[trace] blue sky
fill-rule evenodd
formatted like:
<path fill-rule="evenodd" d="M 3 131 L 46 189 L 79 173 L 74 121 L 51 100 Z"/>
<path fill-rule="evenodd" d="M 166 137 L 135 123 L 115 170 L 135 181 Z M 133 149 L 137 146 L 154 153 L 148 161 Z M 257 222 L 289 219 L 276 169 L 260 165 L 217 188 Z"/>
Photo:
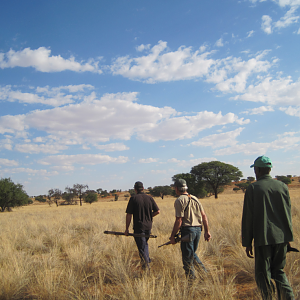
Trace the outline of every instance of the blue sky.
<path fill-rule="evenodd" d="M 300 0 L 234 0 L 98 1 L 94 0 L 82 1 L 17 1 L 1 1 L 0 13 L 0 176 L 22 184 L 29 195 L 46 194 L 51 187 L 63 189 L 76 183 L 88 184 L 91 189 L 130 189 L 137 180 L 143 181 L 146 187 L 170 184 L 173 174 L 189 172 L 192 167 L 203 162 L 217 160 L 234 165 L 242 171 L 245 178 L 254 174 L 249 167 L 257 156 L 268 155 L 273 161 L 272 175 L 300 175 L 300 126 L 300 62 L 299 58 L 300 24 Z"/>

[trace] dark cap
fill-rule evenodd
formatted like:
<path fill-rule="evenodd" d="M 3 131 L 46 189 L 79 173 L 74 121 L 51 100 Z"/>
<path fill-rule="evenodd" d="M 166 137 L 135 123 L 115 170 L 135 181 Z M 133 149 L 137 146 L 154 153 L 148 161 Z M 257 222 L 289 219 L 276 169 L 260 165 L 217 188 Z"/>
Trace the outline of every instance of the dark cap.
<path fill-rule="evenodd" d="M 175 186 L 179 188 L 186 187 L 187 187 L 186 181 L 183 179 L 177 179 L 174 183 Z"/>
<path fill-rule="evenodd" d="M 143 189 L 144 187 L 143 188 L 143 183 L 139 181 L 137 181 L 136 183 L 135 181 L 134 188 L 137 189 Z"/>

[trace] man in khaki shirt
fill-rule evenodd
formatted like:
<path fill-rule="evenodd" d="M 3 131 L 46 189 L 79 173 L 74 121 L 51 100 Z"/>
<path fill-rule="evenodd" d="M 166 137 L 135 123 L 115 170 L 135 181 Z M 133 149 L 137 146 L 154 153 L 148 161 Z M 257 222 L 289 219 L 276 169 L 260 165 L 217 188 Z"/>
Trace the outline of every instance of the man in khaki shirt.
<path fill-rule="evenodd" d="M 187 278 L 191 279 L 195 279 L 195 270 L 194 266 L 197 265 L 207 271 L 196 253 L 198 246 L 203 224 L 204 230 L 204 237 L 206 241 L 209 241 L 211 237 L 208 226 L 208 221 L 203 208 L 197 197 L 187 194 L 187 188 L 186 181 L 182 179 L 177 179 L 174 184 L 176 193 L 179 196 L 174 203 L 176 219 L 174 225 L 170 239 L 171 244 L 176 244 L 175 236 L 180 229 L 181 233 L 181 237 L 189 235 L 190 239 L 188 242 L 181 242 L 181 247 L 183 266 Z"/>

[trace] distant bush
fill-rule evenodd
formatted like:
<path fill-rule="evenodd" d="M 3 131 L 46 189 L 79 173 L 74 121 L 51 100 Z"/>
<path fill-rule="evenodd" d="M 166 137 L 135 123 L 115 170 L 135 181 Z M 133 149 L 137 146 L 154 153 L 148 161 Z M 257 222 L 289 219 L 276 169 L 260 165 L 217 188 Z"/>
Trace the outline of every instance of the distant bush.
<path fill-rule="evenodd" d="M 38 195 L 40 196 L 36 196 L 35 199 L 37 201 L 42 202 L 46 202 L 47 201 L 46 197 L 45 199 L 43 195 Z"/>
<path fill-rule="evenodd" d="M 284 176 L 276 176 L 277 180 L 281 181 L 286 184 L 287 184 L 287 185 L 291 183 L 291 178 Z"/>

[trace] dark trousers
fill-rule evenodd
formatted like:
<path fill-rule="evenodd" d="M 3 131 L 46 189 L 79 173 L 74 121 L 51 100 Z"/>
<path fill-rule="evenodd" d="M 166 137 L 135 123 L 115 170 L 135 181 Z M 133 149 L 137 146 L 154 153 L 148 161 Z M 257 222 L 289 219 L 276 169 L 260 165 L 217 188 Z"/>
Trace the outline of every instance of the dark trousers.
<path fill-rule="evenodd" d="M 181 242 L 182 259 L 183 263 L 183 267 L 185 271 L 186 276 L 191 279 L 195 279 L 195 266 L 199 267 L 205 271 L 207 271 L 203 264 L 199 258 L 196 253 L 200 239 L 201 233 L 201 227 L 191 226 L 184 226 L 182 227 L 181 228 L 181 236 L 183 237 L 187 235 L 191 236 L 190 237 L 189 242 Z"/>
<path fill-rule="evenodd" d="M 139 255 L 141 259 L 142 268 L 145 269 L 149 269 L 149 264 L 151 260 L 150 261 L 149 252 L 148 241 L 149 237 L 134 237 L 139 253 Z M 150 230 L 146 230 L 134 229 L 134 233 L 149 235 L 150 235 L 151 231 Z"/>
<path fill-rule="evenodd" d="M 287 300 L 294 299 L 293 291 L 289 283 L 285 273 L 283 270 L 284 266 L 285 268 L 286 260 L 287 244 L 280 244 L 270 245 L 255 247 L 255 278 L 257 285 L 261 292 L 262 298 L 267 300 L 272 299 L 272 293 L 276 290 L 271 280 L 272 278 L 275 282 L 276 286 L 278 295 L 278 299 L 283 299 Z"/>

